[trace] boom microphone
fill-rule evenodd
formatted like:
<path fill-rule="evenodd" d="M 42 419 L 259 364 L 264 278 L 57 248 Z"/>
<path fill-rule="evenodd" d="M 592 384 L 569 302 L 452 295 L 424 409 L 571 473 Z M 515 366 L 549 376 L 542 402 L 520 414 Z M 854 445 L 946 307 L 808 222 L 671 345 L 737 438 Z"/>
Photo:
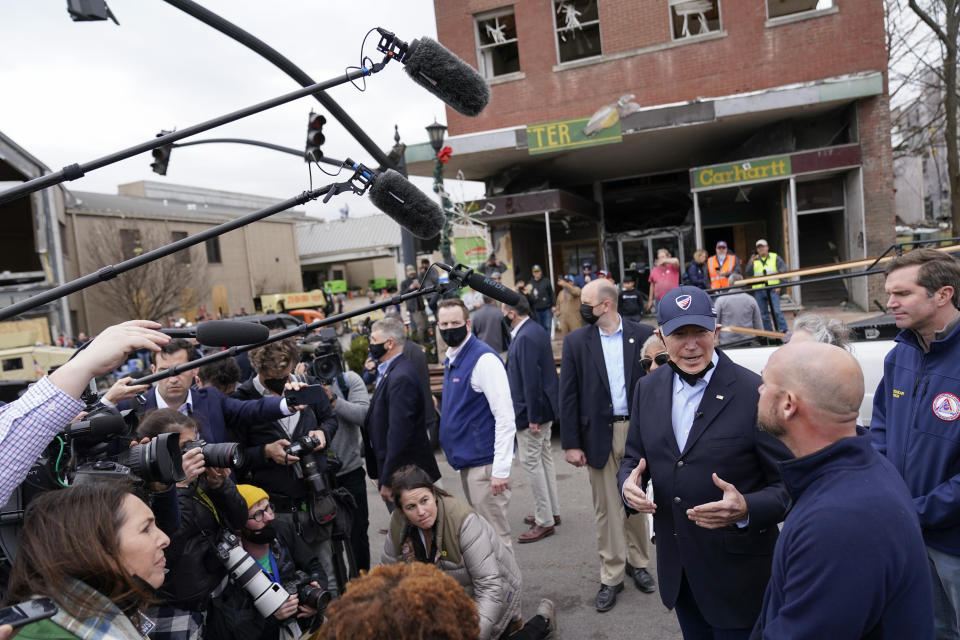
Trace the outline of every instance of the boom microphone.
<path fill-rule="evenodd" d="M 438 235 L 444 224 L 444 215 L 439 206 L 397 171 L 390 169 L 375 175 L 369 189 L 369 196 L 374 205 L 418 238 L 429 239 Z"/>
<path fill-rule="evenodd" d="M 434 40 L 425 37 L 411 42 L 402 61 L 405 65 L 405 71 L 415 81 L 461 114 L 472 117 L 477 116 L 488 104 L 490 97 L 490 89 L 488 84 L 476 70 L 460 58 Z"/>
<path fill-rule="evenodd" d="M 179 329 L 160 329 L 161 332 L 173 338 L 196 338 L 199 343 L 206 346 L 221 347 L 255 344 L 266 340 L 269 336 L 269 329 L 265 326 L 253 322 L 229 320 L 203 322 L 194 327 Z"/>
<path fill-rule="evenodd" d="M 467 274 L 466 280 L 469 287 L 488 297 L 492 298 L 509 306 L 515 306 L 519 303 L 520 295 L 515 291 L 507 287 L 501 283 L 474 272 Z"/>

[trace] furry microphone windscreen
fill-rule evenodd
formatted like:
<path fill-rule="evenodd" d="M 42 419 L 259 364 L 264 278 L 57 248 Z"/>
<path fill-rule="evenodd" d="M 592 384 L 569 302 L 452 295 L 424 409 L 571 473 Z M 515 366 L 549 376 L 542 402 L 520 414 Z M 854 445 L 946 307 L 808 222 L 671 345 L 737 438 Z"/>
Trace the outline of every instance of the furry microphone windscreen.
<path fill-rule="evenodd" d="M 477 116 L 488 104 L 490 97 L 490 86 L 475 69 L 437 42 L 425 37 L 413 41 L 404 60 L 405 70 L 413 80 L 435 95 L 461 114 L 472 117 Z"/>
<path fill-rule="evenodd" d="M 418 238 L 429 239 L 440 233 L 444 224 L 444 215 L 438 204 L 431 199 L 395 170 L 389 169 L 375 177 L 369 189 L 369 197 L 376 207 L 388 215 Z"/>

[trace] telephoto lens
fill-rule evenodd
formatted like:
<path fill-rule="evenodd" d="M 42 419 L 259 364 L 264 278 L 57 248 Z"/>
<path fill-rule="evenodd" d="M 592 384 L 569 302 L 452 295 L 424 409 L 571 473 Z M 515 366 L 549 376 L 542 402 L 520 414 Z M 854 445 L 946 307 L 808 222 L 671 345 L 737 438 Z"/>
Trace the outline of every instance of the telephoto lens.
<path fill-rule="evenodd" d="M 289 595 L 282 585 L 272 581 L 262 569 L 259 564 L 241 545 L 238 536 L 223 530 L 216 545 L 217 556 L 228 571 L 231 580 L 245 589 L 253 600 L 255 608 L 262 617 L 267 618 L 277 611 L 286 601 Z"/>
<path fill-rule="evenodd" d="M 170 433 L 164 433 L 152 439 L 147 443 L 136 445 L 116 456 L 115 461 L 122 465 L 129 467 L 133 473 L 147 483 L 156 482 L 167 484 L 182 481 L 185 477 L 182 467 L 182 455 L 179 445 L 178 434 Z"/>
<path fill-rule="evenodd" d="M 203 440 L 195 440 L 185 443 L 183 450 L 184 453 L 195 448 L 200 448 L 204 457 L 205 465 L 211 467 L 236 469 L 243 465 L 244 460 L 243 451 L 238 443 L 208 443 Z"/>

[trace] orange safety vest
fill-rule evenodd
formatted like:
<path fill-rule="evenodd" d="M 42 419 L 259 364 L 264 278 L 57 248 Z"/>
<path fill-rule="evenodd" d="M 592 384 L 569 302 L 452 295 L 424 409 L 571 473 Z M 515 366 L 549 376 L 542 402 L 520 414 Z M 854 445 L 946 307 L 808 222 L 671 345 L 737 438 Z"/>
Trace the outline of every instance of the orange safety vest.
<path fill-rule="evenodd" d="M 732 253 L 728 252 L 722 266 L 719 262 L 716 255 L 711 256 L 707 262 L 711 288 L 715 289 L 729 286 L 728 278 L 719 276 L 720 271 L 732 271 L 736 263 L 736 256 Z"/>

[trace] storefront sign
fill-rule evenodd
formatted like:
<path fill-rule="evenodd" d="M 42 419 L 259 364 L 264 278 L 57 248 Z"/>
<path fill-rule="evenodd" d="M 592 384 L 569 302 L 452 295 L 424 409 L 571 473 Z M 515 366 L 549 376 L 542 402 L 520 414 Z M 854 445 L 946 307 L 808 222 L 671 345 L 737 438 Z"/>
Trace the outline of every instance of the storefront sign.
<path fill-rule="evenodd" d="M 461 238 L 453 238 L 454 246 L 454 255 L 455 261 L 475 269 L 483 264 L 487 260 L 488 251 L 485 238 L 479 237 Z"/>
<path fill-rule="evenodd" d="M 572 149 L 620 142 L 622 138 L 620 122 L 601 130 L 591 137 L 584 136 L 584 128 L 591 117 L 577 118 L 526 126 L 529 155 L 533 155 L 568 149 Z"/>
<path fill-rule="evenodd" d="M 735 163 L 698 168 L 691 171 L 692 185 L 694 189 L 737 185 L 738 184 L 788 177 L 791 173 L 791 156 L 781 156 L 744 161 Z"/>

